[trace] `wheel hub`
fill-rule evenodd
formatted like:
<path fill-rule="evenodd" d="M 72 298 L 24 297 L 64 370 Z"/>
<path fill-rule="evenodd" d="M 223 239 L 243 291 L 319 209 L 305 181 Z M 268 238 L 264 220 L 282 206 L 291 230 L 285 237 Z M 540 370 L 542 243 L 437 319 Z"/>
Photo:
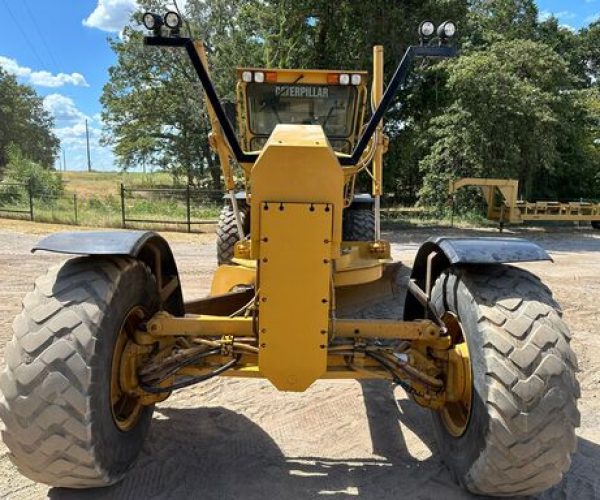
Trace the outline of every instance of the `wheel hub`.
<path fill-rule="evenodd" d="M 472 377 L 471 364 L 468 346 L 459 320 L 453 313 L 446 313 L 442 319 L 447 327 L 453 342 L 453 346 L 450 351 L 447 375 L 447 402 L 440 411 L 440 417 L 447 431 L 454 437 L 461 437 L 467 429 L 470 417 L 472 404 Z"/>
<path fill-rule="evenodd" d="M 137 423 L 142 414 L 143 406 L 139 396 L 131 389 L 137 386 L 135 378 L 135 365 L 133 370 L 123 369 L 131 365 L 131 351 L 128 347 L 131 345 L 134 332 L 145 316 L 141 307 L 134 307 L 126 316 L 118 333 L 113 352 L 111 375 L 110 397 L 113 419 L 118 429 L 125 432 L 132 429 Z"/>

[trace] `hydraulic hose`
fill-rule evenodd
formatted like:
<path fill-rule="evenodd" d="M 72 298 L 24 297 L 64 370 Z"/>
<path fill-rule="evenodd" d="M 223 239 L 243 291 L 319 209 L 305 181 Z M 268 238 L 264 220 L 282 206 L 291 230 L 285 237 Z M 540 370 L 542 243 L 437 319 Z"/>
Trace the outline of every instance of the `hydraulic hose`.
<path fill-rule="evenodd" d="M 221 374 L 233 367 L 240 359 L 240 354 L 234 358 L 211 372 L 200 376 L 190 377 L 184 379 L 169 386 L 162 387 L 149 386 L 140 382 L 140 387 L 145 391 L 149 393 L 158 394 L 172 391 L 190 386 L 200 382 L 202 382 Z"/>

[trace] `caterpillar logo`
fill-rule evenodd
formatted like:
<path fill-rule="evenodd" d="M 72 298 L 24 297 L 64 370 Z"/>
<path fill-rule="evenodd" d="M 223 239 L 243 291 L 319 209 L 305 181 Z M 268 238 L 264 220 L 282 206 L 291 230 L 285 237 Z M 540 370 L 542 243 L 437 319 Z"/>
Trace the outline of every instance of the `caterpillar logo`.
<path fill-rule="evenodd" d="M 310 98 L 329 98 L 329 91 L 328 87 L 322 87 L 302 85 L 294 86 L 285 86 L 279 85 L 275 87 L 275 92 L 277 96 L 287 97 Z"/>

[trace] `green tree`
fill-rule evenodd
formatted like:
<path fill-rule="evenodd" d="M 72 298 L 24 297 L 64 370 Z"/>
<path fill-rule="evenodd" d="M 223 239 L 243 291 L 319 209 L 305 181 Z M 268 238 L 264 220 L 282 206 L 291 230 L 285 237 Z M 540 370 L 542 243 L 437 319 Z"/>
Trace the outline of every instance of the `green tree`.
<path fill-rule="evenodd" d="M 488 50 L 473 52 L 447 64 L 448 74 L 447 89 L 454 98 L 446 111 L 431 120 L 426 140 L 430 151 L 420 163 L 425 179 L 421 191 L 422 201 L 439 205 L 445 200 L 448 180 L 459 176 L 510 177 L 519 179 L 525 197 L 532 199 L 584 194 L 571 182 L 566 186 L 564 180 L 576 178 L 578 188 L 589 182 L 595 159 L 587 153 L 593 141 L 588 125 L 590 121 L 590 106 L 582 101 L 582 95 L 574 89 L 576 78 L 571 75 L 567 63 L 548 46 L 535 41 L 515 40 L 493 43 Z"/>
<path fill-rule="evenodd" d="M 52 131 L 54 125 L 52 117 L 43 107 L 43 101 L 32 88 L 26 85 L 19 84 L 14 76 L 0 69 L 0 176 L 8 160 L 8 146 L 13 143 L 21 150 L 26 157 L 46 168 L 51 168 L 59 148 L 59 141 Z"/>
<path fill-rule="evenodd" d="M 18 146 L 11 144 L 6 148 L 7 162 L 5 173 L 4 180 L 9 182 L 29 185 L 36 195 L 43 194 L 58 195 L 63 192 L 64 187 L 61 175 L 57 172 L 48 169 L 24 155 Z"/>
<path fill-rule="evenodd" d="M 580 35 L 582 39 L 583 51 L 583 59 L 590 82 L 597 87 L 600 87 L 600 20 L 598 20 L 582 30 L 581 31 Z"/>
<path fill-rule="evenodd" d="M 388 80 L 407 44 L 416 42 L 416 28 L 421 19 L 430 18 L 439 21 L 447 18 L 462 19 L 466 15 L 467 0 L 433 0 L 389 3 L 382 0 L 370 2 L 339 1 L 334 4 L 321 0 L 235 0 L 189 0 L 187 4 L 185 34 L 190 31 L 193 37 L 203 39 L 208 53 L 211 75 L 221 98 L 229 102 L 235 101 L 235 66 L 345 68 L 370 69 L 372 46 L 380 42 L 386 46 L 386 76 Z M 187 172 L 198 181 L 210 174 L 212 185 L 217 186 L 219 177 L 218 165 L 208 149 L 208 123 L 197 82 L 184 53 L 142 48 L 140 32 L 128 29 L 125 39 L 110 41 L 117 56 L 117 64 L 110 69 L 110 81 L 105 87 L 102 100 L 105 107 L 104 118 L 107 124 L 105 142 L 113 145 L 122 167 L 147 163 L 159 165 L 176 174 Z M 395 124 L 407 120 L 404 109 L 396 106 L 386 119 L 390 121 L 389 132 L 396 137 L 402 130 Z M 165 11 L 166 0 L 140 1 L 140 10 Z M 386 182 L 390 184 L 394 175 L 405 170 L 396 168 L 394 143 L 386 169 L 390 171 Z M 139 28 L 139 13 L 131 22 L 131 28 Z M 411 146 L 406 142 L 402 148 L 403 154 Z"/>

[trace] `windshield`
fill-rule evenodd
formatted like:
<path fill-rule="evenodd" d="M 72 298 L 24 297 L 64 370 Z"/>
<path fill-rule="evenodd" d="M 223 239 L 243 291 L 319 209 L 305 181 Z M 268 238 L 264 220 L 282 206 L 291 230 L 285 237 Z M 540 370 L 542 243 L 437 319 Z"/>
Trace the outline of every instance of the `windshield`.
<path fill-rule="evenodd" d="M 352 135 L 357 91 L 355 87 L 349 86 L 308 85 L 294 84 L 259 84 L 251 83 L 247 87 L 249 124 L 251 132 L 256 135 L 270 135 L 277 124 L 320 124 L 328 137 L 346 138 Z"/>

